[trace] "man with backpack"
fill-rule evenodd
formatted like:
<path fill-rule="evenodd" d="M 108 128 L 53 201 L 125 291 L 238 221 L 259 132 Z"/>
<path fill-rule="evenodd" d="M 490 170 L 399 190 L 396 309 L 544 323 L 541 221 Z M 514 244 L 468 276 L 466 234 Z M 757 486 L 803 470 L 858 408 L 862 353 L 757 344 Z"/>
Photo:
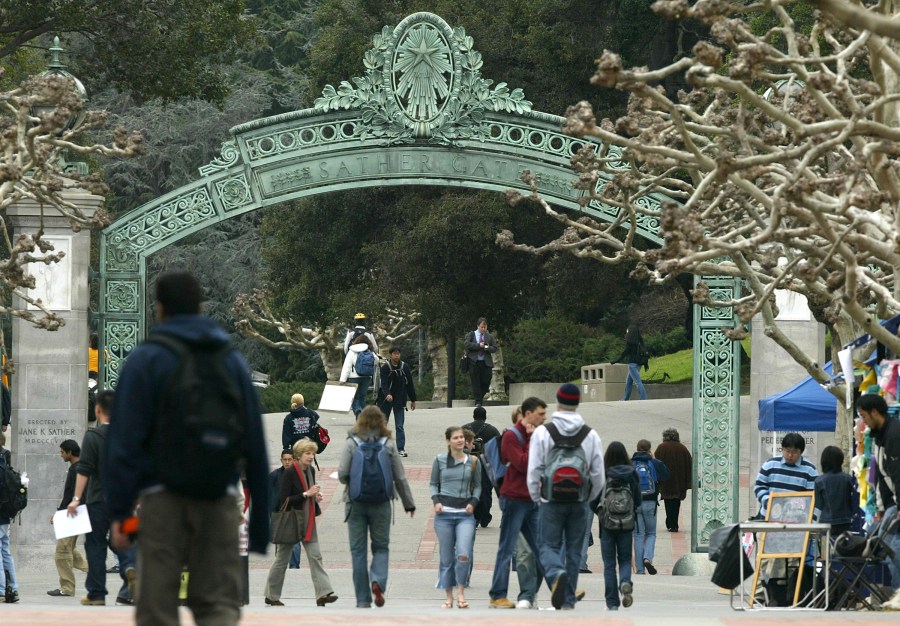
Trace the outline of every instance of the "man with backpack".
<path fill-rule="evenodd" d="M 392 510 L 391 502 L 398 494 L 406 512 L 413 518 L 415 511 L 415 503 L 397 449 L 386 426 L 384 415 L 376 406 L 368 406 L 361 412 L 353 429 L 349 432 L 338 468 L 338 480 L 347 486 L 343 498 L 351 552 L 353 579 L 357 608 L 369 608 L 374 600 L 375 607 L 381 607 L 385 604 L 384 594 L 387 588 L 390 531 Z M 371 540 L 372 555 L 371 566 L 368 562 L 367 539 Z"/>
<path fill-rule="evenodd" d="M 355 383 L 357 387 L 351 406 L 353 413 L 357 417 L 366 405 L 366 395 L 376 370 L 378 359 L 371 342 L 366 335 L 359 335 L 353 341 L 345 358 L 340 377 L 340 383 Z"/>
<path fill-rule="evenodd" d="M 374 352 L 378 353 L 378 344 L 373 334 L 366 327 L 367 317 L 364 313 L 357 313 L 354 317 L 354 326 L 349 329 L 345 337 L 343 349 L 345 356 L 349 351 L 350 346 L 356 338 L 362 335 L 366 336 Z"/>
<path fill-rule="evenodd" d="M 265 555 L 269 536 L 268 462 L 259 403 L 245 360 L 231 347 L 228 334 L 211 319 L 200 314 L 202 291 L 198 280 L 186 271 L 160 275 L 156 287 L 156 312 L 160 322 L 149 338 L 130 354 L 120 374 L 113 422 L 109 432 L 107 463 L 107 499 L 113 522 L 113 541 L 118 547 L 131 544 L 130 527 L 136 501 L 139 507 L 139 548 L 141 565 L 136 616 L 138 625 L 170 626 L 178 624 L 180 574 L 186 565 L 190 571 L 187 603 L 198 626 L 226 626 L 238 624 L 242 594 L 242 568 L 239 550 L 239 517 L 236 486 L 243 467 L 252 501 L 249 524 L 249 550 Z"/>
<path fill-rule="evenodd" d="M 641 503 L 638 511 L 636 528 L 634 534 L 634 551 L 637 574 L 645 574 L 654 575 L 658 572 L 653 564 L 656 537 L 657 514 L 659 491 L 659 481 L 668 479 L 670 475 L 668 467 L 660 460 L 653 458 L 651 451 L 651 443 L 645 439 L 641 439 L 637 444 L 637 450 L 632 456 L 632 464 L 638 477 L 641 494 Z"/>
<path fill-rule="evenodd" d="M 551 422 L 535 429 L 530 441 L 527 480 L 528 489 L 532 500 L 540 505 L 540 562 L 548 580 L 552 580 L 551 602 L 555 609 L 574 609 L 581 554 L 588 515 L 588 503 L 599 495 L 605 481 L 602 453 L 602 443 L 597 432 L 586 426 L 582 417 L 576 412 L 580 399 L 580 390 L 575 384 L 565 383 L 557 391 L 557 409 L 551 417 Z M 565 553 L 560 552 L 565 544 Z"/>
<path fill-rule="evenodd" d="M 393 411 L 395 418 L 397 447 L 399 455 L 403 457 L 408 456 L 405 447 L 406 440 L 404 427 L 406 404 L 409 398 L 411 411 L 416 409 L 416 393 L 410 366 L 401 360 L 400 347 L 392 346 L 389 351 L 390 359 L 380 367 L 380 385 L 378 406 L 385 415 L 385 419 L 389 422 L 391 412 Z"/>
<path fill-rule="evenodd" d="M 538 541 L 538 505 L 532 500 L 528 490 L 527 477 L 530 438 L 535 428 L 542 425 L 546 417 L 546 403 L 535 397 L 529 397 L 521 405 L 522 413 L 515 425 L 504 432 L 500 441 L 500 462 L 507 466 L 499 488 L 502 516 L 499 542 L 490 591 L 489 608 L 516 608 L 516 604 L 507 598 L 509 579 L 510 564 L 520 533 L 525 538 L 534 556 L 539 554 Z M 520 590 L 532 599 L 520 601 L 525 609 L 525 603 L 531 607 L 540 584 L 540 567 L 537 574 L 535 589 Z"/>
<path fill-rule="evenodd" d="M 497 428 L 487 422 L 486 409 L 482 406 L 475 406 L 473 413 L 473 421 L 462 426 L 463 430 L 468 429 L 474 434 L 474 439 L 471 453 L 479 458 L 483 457 L 485 446 L 492 440 L 501 436 Z M 487 473 L 485 462 L 480 462 L 482 475 L 482 483 L 483 487 L 479 501 L 474 510 L 474 516 L 477 522 L 482 528 L 487 527 L 492 520 L 491 510 L 492 506 L 492 494 L 490 478 Z"/>

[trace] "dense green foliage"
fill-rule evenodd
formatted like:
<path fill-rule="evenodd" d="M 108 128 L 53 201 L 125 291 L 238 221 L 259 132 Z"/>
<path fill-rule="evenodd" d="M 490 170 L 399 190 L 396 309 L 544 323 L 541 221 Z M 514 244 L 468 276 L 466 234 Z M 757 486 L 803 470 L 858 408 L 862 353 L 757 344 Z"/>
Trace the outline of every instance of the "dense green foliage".
<path fill-rule="evenodd" d="M 89 86 L 112 85 L 127 90 L 137 98 L 159 97 L 169 100 L 187 96 L 221 101 L 227 90 L 228 83 L 222 71 L 222 65 L 235 61 L 238 51 L 255 46 L 256 30 L 253 21 L 244 18 L 245 0 L 192 0 L 188 2 L 165 0 L 31 0 L 23 2 L 0 2 L 0 60 L 15 54 L 25 45 L 44 44 L 55 34 L 64 39 L 64 47 L 70 49 L 69 68 Z"/>

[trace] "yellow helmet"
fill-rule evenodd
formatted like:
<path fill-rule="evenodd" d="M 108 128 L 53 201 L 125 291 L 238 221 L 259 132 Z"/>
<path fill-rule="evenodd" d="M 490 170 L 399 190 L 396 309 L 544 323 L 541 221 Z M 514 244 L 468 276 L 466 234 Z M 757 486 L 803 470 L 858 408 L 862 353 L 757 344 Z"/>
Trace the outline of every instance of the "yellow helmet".
<path fill-rule="evenodd" d="M 366 319 L 366 315 L 363 313 L 356 313 L 354 317 L 355 320 L 364 320 Z"/>

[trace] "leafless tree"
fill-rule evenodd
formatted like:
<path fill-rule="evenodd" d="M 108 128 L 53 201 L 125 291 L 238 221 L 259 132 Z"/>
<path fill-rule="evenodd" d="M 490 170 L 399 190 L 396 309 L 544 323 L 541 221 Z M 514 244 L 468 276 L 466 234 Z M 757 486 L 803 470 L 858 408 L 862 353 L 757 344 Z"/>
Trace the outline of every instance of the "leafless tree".
<path fill-rule="evenodd" d="M 98 111 L 83 111 L 83 104 L 76 92 L 71 78 L 59 75 L 31 77 L 15 89 L 0 92 L 0 223 L 2 227 L 3 253 L 0 262 L 0 281 L 6 293 L 0 304 L 0 313 L 11 314 L 46 330 L 58 330 L 66 321 L 27 292 L 36 286 L 33 267 L 58 263 L 65 253 L 56 251 L 44 237 L 43 219 L 35 232 L 22 233 L 12 240 L 7 222 L 6 208 L 24 200 L 31 200 L 43 207 L 46 215 L 60 215 L 68 219 L 74 231 L 102 228 L 108 221 L 106 213 L 100 209 L 88 217 L 67 196 L 67 191 L 85 190 L 101 196 L 107 190 L 97 174 L 82 175 L 64 168 L 64 157 L 95 155 L 120 158 L 133 156 L 143 150 L 142 135 L 118 129 L 109 145 L 80 142 L 82 132 L 103 125 L 106 114 Z M 69 129 L 70 121 L 83 113 L 85 119 L 78 129 Z M 23 304 L 20 308 L 13 306 L 13 296 L 17 296 Z M 0 345 L 4 345 L 2 332 L 0 328 Z"/>
<path fill-rule="evenodd" d="M 314 350 L 319 353 L 329 381 L 339 379 L 344 359 L 343 347 L 346 330 L 336 323 L 322 328 L 295 322 L 289 318 L 283 318 L 275 314 L 268 303 L 265 290 L 257 289 L 251 294 L 240 294 L 235 301 L 233 312 L 237 320 L 235 327 L 242 336 L 253 338 L 268 347 L 283 350 Z M 380 357 L 386 358 L 390 345 L 408 337 L 419 330 L 420 326 L 416 322 L 419 314 L 387 309 L 372 330 L 379 342 Z"/>
<path fill-rule="evenodd" d="M 568 226 L 562 237 L 540 248 L 517 244 L 509 231 L 497 235 L 501 246 L 536 253 L 564 251 L 605 263 L 635 263 L 634 275 L 659 284 L 680 273 L 742 277 L 747 290 L 732 302 L 715 302 L 703 284 L 692 292 L 695 303 L 733 308 L 741 324 L 725 330 L 731 338 L 740 339 L 753 315 L 761 314 L 766 333 L 816 380 L 827 383 L 828 375 L 778 328 L 774 294 L 777 288 L 804 296 L 817 320 L 828 324 L 838 345 L 865 331 L 895 352 L 900 352 L 900 340 L 876 322 L 900 312 L 900 131 L 897 124 L 900 101 L 900 24 L 893 18 L 900 8 L 894 0 L 864 6 L 844 0 L 812 0 L 818 7 L 811 28 L 802 31 L 791 18 L 789 1 L 740 2 L 729 0 L 658 0 L 652 10 L 670 19 L 692 19 L 707 25 L 711 40 L 697 43 L 689 54 L 660 69 L 625 68 L 618 54 L 604 50 L 591 83 L 629 93 L 627 113 L 616 120 L 595 118 L 591 105 L 582 101 L 567 110 L 566 133 L 602 140 L 602 149 L 585 148 L 571 160 L 579 177 L 575 186 L 586 191 L 584 202 L 600 202 L 615 208 L 618 216 L 609 224 L 559 213 L 533 193 L 546 212 Z M 641 250 L 634 246 L 638 223 L 657 221 L 664 243 L 659 249 Z M 688 88 L 671 97 L 659 86 L 666 77 L 681 77 Z M 748 20 L 765 13 L 774 25 L 764 33 L 753 32 Z M 844 398 L 843 384 L 831 388 L 836 397 Z M 647 201 L 653 193 L 666 198 L 658 204 Z M 523 198 L 510 192 L 513 202 Z"/>

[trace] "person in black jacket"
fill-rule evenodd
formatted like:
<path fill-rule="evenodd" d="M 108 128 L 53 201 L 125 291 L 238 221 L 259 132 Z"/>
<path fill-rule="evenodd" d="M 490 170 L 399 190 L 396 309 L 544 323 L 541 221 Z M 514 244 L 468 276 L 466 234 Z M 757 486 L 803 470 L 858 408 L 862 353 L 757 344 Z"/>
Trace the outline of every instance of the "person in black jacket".
<path fill-rule="evenodd" d="M 893 532 L 886 541 L 894 551 L 895 556 L 887 561 L 891 575 L 891 584 L 894 591 L 900 590 L 900 532 L 896 531 L 900 523 L 900 511 L 898 511 L 898 490 L 900 490 L 900 420 L 887 417 L 887 404 L 883 397 L 871 394 L 863 394 L 857 402 L 857 412 L 870 429 L 874 442 L 874 453 L 877 464 L 877 505 L 876 518 L 887 520 L 897 517 L 898 523 Z"/>
<path fill-rule="evenodd" d="M 618 610 L 620 604 L 626 608 L 633 604 L 632 561 L 632 550 L 633 534 L 631 530 L 612 530 L 603 527 L 601 514 L 600 534 L 601 550 L 604 567 L 605 599 L 608 610 Z M 608 489 L 618 481 L 630 485 L 636 514 L 639 509 L 641 501 L 641 493 L 638 478 L 625 447 L 621 442 L 612 441 L 607 448 L 604 457 L 604 463 Z M 618 564 L 618 577 L 615 569 Z"/>
<path fill-rule="evenodd" d="M 305 400 L 303 394 L 296 393 L 291 396 L 291 411 L 284 417 L 282 432 L 282 449 L 291 450 L 294 444 L 302 438 L 318 439 L 315 432 L 318 427 L 319 416 L 317 412 L 305 406 Z"/>
<path fill-rule="evenodd" d="M 47 592 L 48 595 L 55 597 L 73 596 L 75 592 L 75 581 L 73 568 L 87 573 L 87 562 L 83 554 L 77 549 L 76 544 L 78 535 L 56 540 L 55 563 L 59 574 L 60 586 Z M 70 464 L 65 481 L 63 495 L 58 510 L 66 509 L 74 494 L 78 465 L 81 452 L 79 444 L 75 440 L 69 439 L 60 443 L 60 455 L 63 461 Z"/>
<path fill-rule="evenodd" d="M 401 360 L 400 347 L 394 346 L 390 348 L 390 359 L 380 367 L 380 385 L 377 406 L 384 413 L 386 422 L 389 422 L 391 411 L 395 414 L 396 434 L 396 440 L 399 456 L 408 457 L 405 447 L 406 438 L 404 426 L 407 398 L 410 402 L 410 410 L 416 410 L 416 394 L 410 366 Z"/>
<path fill-rule="evenodd" d="M 462 426 L 463 429 L 468 429 L 474 434 L 475 444 L 472 453 L 478 456 L 482 455 L 486 444 L 492 439 L 501 435 L 498 429 L 492 425 L 486 422 L 486 410 L 481 406 L 476 406 L 473 412 L 473 421 Z M 492 505 L 491 484 L 483 463 L 481 463 L 482 483 L 483 487 L 481 496 L 474 512 L 475 519 L 482 528 L 487 527 L 492 519 L 491 509 Z"/>
<path fill-rule="evenodd" d="M 279 494 L 282 476 L 285 471 L 293 466 L 294 459 L 293 452 L 289 449 L 283 449 L 280 456 L 281 466 L 272 471 L 269 475 L 269 482 L 270 500 L 272 511 L 275 512 L 279 510 L 282 504 L 279 498 Z M 300 569 L 301 550 L 302 542 L 299 542 L 294 545 L 289 563 L 289 569 Z"/>
<path fill-rule="evenodd" d="M 628 373 L 623 401 L 629 400 L 633 385 L 637 386 L 640 400 L 647 400 L 647 395 L 640 374 L 640 367 L 648 368 L 648 357 L 639 328 L 636 324 L 630 324 L 626 332 L 625 341 L 625 347 L 621 355 L 611 361 L 612 365 L 621 361 L 628 364 Z"/>

